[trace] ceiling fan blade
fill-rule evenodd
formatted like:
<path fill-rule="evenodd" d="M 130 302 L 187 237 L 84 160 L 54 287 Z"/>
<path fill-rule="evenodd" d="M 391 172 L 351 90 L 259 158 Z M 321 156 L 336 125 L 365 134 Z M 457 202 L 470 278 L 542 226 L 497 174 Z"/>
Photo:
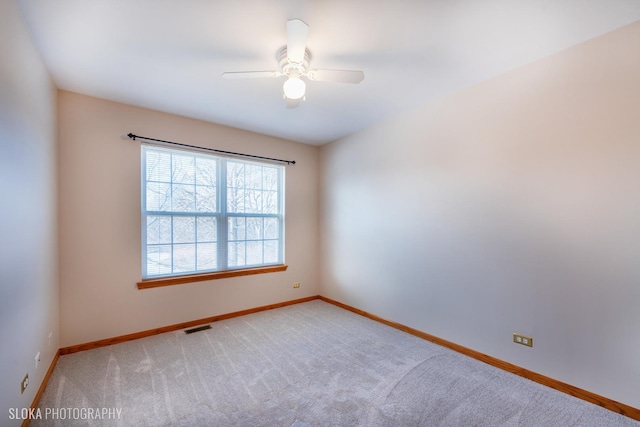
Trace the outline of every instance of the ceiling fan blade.
<path fill-rule="evenodd" d="M 308 70 L 307 76 L 310 80 L 330 82 L 347 83 L 356 84 L 361 82 L 364 78 L 364 71 L 344 70 L 317 70 Z"/>
<path fill-rule="evenodd" d="M 278 71 L 248 71 L 246 72 L 228 72 L 222 73 L 222 77 L 228 79 L 236 79 L 257 78 L 263 78 L 278 77 L 283 74 Z"/>
<path fill-rule="evenodd" d="M 298 107 L 300 103 L 300 99 L 291 99 L 287 98 L 286 101 L 286 107 L 289 109 L 293 109 Z"/>
<path fill-rule="evenodd" d="M 287 20 L 287 57 L 290 62 L 301 63 L 305 60 L 304 58 L 309 25 L 298 19 Z"/>

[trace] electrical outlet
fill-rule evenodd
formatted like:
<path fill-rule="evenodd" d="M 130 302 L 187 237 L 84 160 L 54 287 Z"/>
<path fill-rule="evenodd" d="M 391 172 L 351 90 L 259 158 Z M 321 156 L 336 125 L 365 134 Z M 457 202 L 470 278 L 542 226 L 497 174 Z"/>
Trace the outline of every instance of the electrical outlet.
<path fill-rule="evenodd" d="M 516 343 L 527 346 L 532 347 L 533 345 L 533 338 L 531 337 L 525 336 L 520 334 L 514 333 L 513 336 L 513 342 Z"/>
<path fill-rule="evenodd" d="M 23 394 L 27 387 L 29 383 L 29 380 L 28 373 L 27 373 L 21 383 L 21 394 Z"/>
<path fill-rule="evenodd" d="M 300 288 L 300 283 L 298 282 L 294 283 L 293 284 L 293 288 Z"/>

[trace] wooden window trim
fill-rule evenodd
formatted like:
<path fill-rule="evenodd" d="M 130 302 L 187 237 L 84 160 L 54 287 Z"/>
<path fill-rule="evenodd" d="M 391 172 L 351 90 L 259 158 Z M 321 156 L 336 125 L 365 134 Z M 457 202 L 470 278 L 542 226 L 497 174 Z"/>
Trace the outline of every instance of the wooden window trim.
<path fill-rule="evenodd" d="M 241 276 L 279 272 L 287 270 L 288 265 L 275 265 L 273 266 L 267 266 L 252 268 L 211 272 L 207 273 L 179 276 L 165 277 L 153 279 L 148 279 L 137 282 L 138 289 L 144 289 L 182 284 Z"/>

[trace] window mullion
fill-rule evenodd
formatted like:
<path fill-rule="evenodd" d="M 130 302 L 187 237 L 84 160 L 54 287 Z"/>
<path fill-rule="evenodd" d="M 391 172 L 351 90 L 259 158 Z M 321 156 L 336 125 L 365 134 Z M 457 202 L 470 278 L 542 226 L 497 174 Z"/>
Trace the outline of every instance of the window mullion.
<path fill-rule="evenodd" d="M 218 188 L 217 195 L 218 193 L 218 209 L 217 232 L 218 240 L 217 244 L 218 264 L 218 270 L 227 270 L 228 262 L 228 229 L 227 206 L 227 165 L 225 159 L 218 159 L 218 177 L 217 175 Z"/>

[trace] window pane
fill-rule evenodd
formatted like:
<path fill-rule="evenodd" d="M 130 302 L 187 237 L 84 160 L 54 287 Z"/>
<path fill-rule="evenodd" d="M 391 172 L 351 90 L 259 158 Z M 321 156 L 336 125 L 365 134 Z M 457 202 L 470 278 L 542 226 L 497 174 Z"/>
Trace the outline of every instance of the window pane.
<path fill-rule="evenodd" d="M 216 207 L 217 203 L 216 196 L 216 188 L 214 187 L 199 185 L 195 187 L 196 195 L 196 212 L 216 212 Z"/>
<path fill-rule="evenodd" d="M 171 216 L 160 215 L 162 216 L 147 216 L 147 244 L 171 244 Z"/>
<path fill-rule="evenodd" d="M 229 213 L 243 213 L 245 210 L 244 190 L 238 188 L 232 187 L 227 189 L 227 209 Z"/>
<path fill-rule="evenodd" d="M 275 239 L 279 238 L 279 233 L 278 218 L 264 218 L 264 239 Z"/>
<path fill-rule="evenodd" d="M 217 268 L 217 243 L 197 243 L 197 270 L 213 270 Z"/>
<path fill-rule="evenodd" d="M 258 190 L 245 190 L 245 213 L 262 213 L 262 192 Z"/>
<path fill-rule="evenodd" d="M 264 241 L 264 264 L 276 263 L 279 261 L 279 257 L 278 250 L 279 246 L 278 241 Z"/>
<path fill-rule="evenodd" d="M 194 156 L 186 155 L 175 155 L 175 153 L 172 157 L 172 182 L 176 183 L 193 184 L 195 183 L 195 160 Z"/>
<path fill-rule="evenodd" d="M 263 204 L 263 213 L 277 214 L 279 209 L 278 208 L 278 195 L 276 191 L 264 191 L 262 194 L 263 200 L 262 198 Z"/>
<path fill-rule="evenodd" d="M 145 150 L 146 156 L 146 180 L 151 181 L 170 182 L 171 178 L 171 157 L 170 153 Z"/>
<path fill-rule="evenodd" d="M 147 248 L 147 261 L 146 267 L 147 271 L 147 275 L 155 275 L 168 274 L 172 272 L 171 253 L 171 245 L 149 245 Z"/>
<path fill-rule="evenodd" d="M 263 241 L 248 241 L 246 244 L 246 265 L 253 265 L 262 264 L 262 251 Z"/>
<path fill-rule="evenodd" d="M 213 217 L 199 217 L 197 220 L 197 242 L 213 242 L 217 241 L 217 218 Z"/>
<path fill-rule="evenodd" d="M 174 243 L 188 243 L 195 242 L 195 217 L 188 217 L 174 216 L 173 221 L 173 239 Z"/>
<path fill-rule="evenodd" d="M 237 267 L 245 265 L 245 242 L 228 242 L 228 263 L 229 267 Z"/>
<path fill-rule="evenodd" d="M 263 190 L 277 191 L 278 187 L 278 170 L 273 167 L 263 167 Z"/>
<path fill-rule="evenodd" d="M 172 184 L 172 210 L 175 212 L 195 212 L 195 187 L 192 185 L 176 184 Z"/>
<path fill-rule="evenodd" d="M 173 249 L 173 273 L 184 272 L 191 272 L 195 271 L 195 252 L 196 244 L 174 244 Z"/>
<path fill-rule="evenodd" d="M 170 211 L 171 193 L 171 188 L 170 184 L 162 183 L 148 182 L 146 186 L 146 211 Z"/>
<path fill-rule="evenodd" d="M 263 231 L 263 218 L 246 218 L 246 240 L 257 240 L 262 239 Z"/>
<path fill-rule="evenodd" d="M 196 158 L 195 169 L 196 184 L 199 185 L 210 186 L 215 187 L 217 184 L 217 164 L 216 160 L 199 157 Z"/>
<path fill-rule="evenodd" d="M 227 187 L 244 187 L 244 164 L 239 162 L 231 161 L 227 161 Z"/>
<path fill-rule="evenodd" d="M 228 223 L 228 241 L 246 240 L 246 235 L 245 218 L 229 218 Z"/>
<path fill-rule="evenodd" d="M 262 189 L 262 167 L 254 165 L 248 165 L 246 168 L 246 179 L 245 188 L 254 189 Z"/>

